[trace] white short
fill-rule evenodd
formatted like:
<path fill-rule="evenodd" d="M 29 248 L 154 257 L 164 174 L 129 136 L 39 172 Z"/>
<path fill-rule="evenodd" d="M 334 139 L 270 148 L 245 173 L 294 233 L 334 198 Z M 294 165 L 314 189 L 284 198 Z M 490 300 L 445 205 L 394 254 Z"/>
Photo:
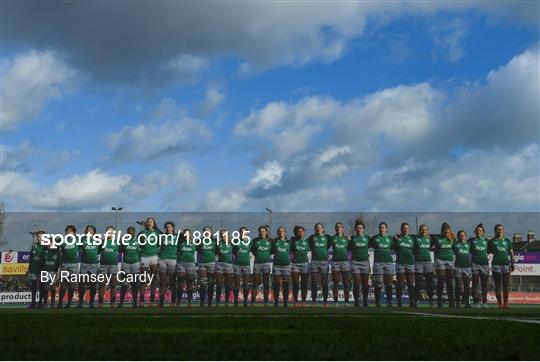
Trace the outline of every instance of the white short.
<path fill-rule="evenodd" d="M 307 274 L 309 271 L 309 263 L 307 262 L 303 263 L 292 263 L 292 266 L 291 271 L 294 272 L 303 274 Z"/>
<path fill-rule="evenodd" d="M 271 263 L 269 262 L 265 262 L 267 263 L 254 263 L 253 269 L 253 273 L 258 273 L 256 274 L 263 273 L 270 273 L 271 269 Z"/>
<path fill-rule="evenodd" d="M 193 262 L 186 262 L 178 261 L 176 269 L 177 273 L 195 274 L 196 268 L 196 264 Z"/>
<path fill-rule="evenodd" d="M 140 273 L 140 264 L 139 262 L 133 263 L 125 263 L 125 262 L 121 264 L 121 270 L 126 273 L 129 274 L 135 274 Z"/>
<path fill-rule="evenodd" d="M 437 259 L 435 261 L 435 269 L 438 270 L 454 270 L 454 261 L 449 261 Z"/>
<path fill-rule="evenodd" d="M 495 273 L 502 273 L 506 274 L 510 273 L 510 265 L 492 265 L 492 272 Z"/>
<path fill-rule="evenodd" d="M 317 272 L 324 273 L 328 273 L 328 261 L 320 261 L 312 260 L 311 265 L 311 272 Z"/>
<path fill-rule="evenodd" d="M 216 262 L 215 271 L 215 273 L 225 273 L 232 274 L 233 272 L 233 265 L 232 263 L 222 262 Z"/>
<path fill-rule="evenodd" d="M 79 274 L 96 274 L 98 273 L 99 265 L 98 263 L 81 263 Z"/>
<path fill-rule="evenodd" d="M 483 265 L 472 263 L 472 271 L 473 275 L 479 275 L 477 274 L 484 275 L 489 275 L 489 265 Z"/>
<path fill-rule="evenodd" d="M 415 269 L 414 265 L 412 264 L 396 264 L 396 273 L 405 273 L 409 272 L 410 273 L 414 273 Z"/>
<path fill-rule="evenodd" d="M 153 265 L 158 265 L 158 256 L 156 255 L 154 256 L 141 256 L 140 260 L 140 264 L 141 268 L 148 268 Z"/>
<path fill-rule="evenodd" d="M 351 261 L 350 264 L 350 268 L 353 274 L 364 273 L 370 273 L 370 266 L 369 261 Z"/>
<path fill-rule="evenodd" d="M 392 262 L 374 262 L 373 267 L 373 274 L 379 275 L 388 274 L 394 274 L 394 263 Z"/>
<path fill-rule="evenodd" d="M 471 267 L 459 268 L 461 267 L 456 267 L 455 270 L 455 277 L 466 277 L 471 278 L 472 276 L 472 274 Z"/>
<path fill-rule="evenodd" d="M 290 276 L 291 274 L 291 265 L 278 265 L 274 264 L 273 266 L 273 270 L 272 271 L 273 275 Z"/>
<path fill-rule="evenodd" d="M 101 265 L 98 272 L 100 273 L 98 274 L 117 274 L 118 272 L 118 266 L 116 265 Z"/>
<path fill-rule="evenodd" d="M 331 263 L 330 263 L 332 271 L 341 272 L 346 272 L 350 271 L 350 266 L 349 261 L 331 261 Z"/>
<path fill-rule="evenodd" d="M 177 260 L 175 259 L 162 259 L 160 258 L 158 262 L 158 271 L 161 272 L 174 273 L 176 270 Z"/>
<path fill-rule="evenodd" d="M 234 268 L 234 274 L 239 275 L 250 275 L 251 273 L 251 266 L 249 265 L 234 265 L 233 270 Z"/>

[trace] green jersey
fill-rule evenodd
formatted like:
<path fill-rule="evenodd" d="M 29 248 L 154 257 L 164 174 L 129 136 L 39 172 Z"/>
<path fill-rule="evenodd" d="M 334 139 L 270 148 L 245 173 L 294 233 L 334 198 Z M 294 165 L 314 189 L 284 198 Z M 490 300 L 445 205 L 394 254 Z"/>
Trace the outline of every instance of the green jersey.
<path fill-rule="evenodd" d="M 106 240 L 103 245 L 101 249 L 100 264 L 103 265 L 117 265 L 119 256 L 119 247 L 118 242 L 110 240 Z"/>
<path fill-rule="evenodd" d="M 348 249 L 349 239 L 343 235 L 339 236 L 337 234 L 331 237 L 330 244 L 332 247 L 333 254 L 332 259 L 334 261 L 348 261 Z"/>
<path fill-rule="evenodd" d="M 485 237 L 476 237 L 469 240 L 471 247 L 472 258 L 472 262 L 479 265 L 489 265 L 488 258 L 488 252 L 487 254 L 488 242 Z"/>
<path fill-rule="evenodd" d="M 374 249 L 374 262 L 394 262 L 391 254 L 391 249 L 392 241 L 391 236 L 378 234 L 374 236 L 370 239 L 369 246 Z"/>
<path fill-rule="evenodd" d="M 291 242 L 285 238 L 286 239 L 277 239 L 272 243 L 271 252 L 274 256 L 273 261 L 275 265 L 289 265 L 290 263 Z"/>
<path fill-rule="evenodd" d="M 414 265 L 414 260 L 413 251 L 415 243 L 414 237 L 410 235 L 401 235 L 397 238 L 393 238 L 393 244 L 392 248 L 396 253 L 396 260 L 397 264 L 404 265 Z"/>
<path fill-rule="evenodd" d="M 251 254 L 252 242 L 250 239 L 249 243 L 246 243 L 247 240 L 243 240 L 238 244 L 233 246 L 233 253 L 235 256 L 235 264 L 241 266 L 249 266 L 250 264 L 251 258 Z"/>
<path fill-rule="evenodd" d="M 140 251 L 139 244 L 136 237 L 132 237 L 124 242 L 124 245 L 120 246 L 123 253 L 123 262 L 130 264 L 138 263 L 140 260 Z"/>
<path fill-rule="evenodd" d="M 307 263 L 308 261 L 309 244 L 306 238 L 299 239 L 295 237 L 291 239 L 291 250 L 293 254 L 293 258 L 292 263 Z"/>
<path fill-rule="evenodd" d="M 98 256 L 100 245 L 96 243 L 92 237 L 84 236 L 81 240 L 83 244 L 82 247 L 82 263 L 98 263 Z"/>
<path fill-rule="evenodd" d="M 489 251 L 493 256 L 492 265 L 511 265 L 510 254 L 510 250 L 512 250 L 512 241 L 506 237 L 502 237 L 497 239 L 494 238 L 489 241 Z"/>
<path fill-rule="evenodd" d="M 162 234 L 162 242 L 159 253 L 159 258 L 164 259 L 170 259 L 177 260 L 178 246 L 177 236 L 171 234 L 167 234 L 164 238 Z"/>
<path fill-rule="evenodd" d="M 42 270 L 50 272 L 54 272 L 58 271 L 59 265 L 60 264 L 59 251 L 58 249 L 53 249 L 45 248 L 44 250 Z"/>
<path fill-rule="evenodd" d="M 253 240 L 252 251 L 255 257 L 255 263 L 266 263 L 270 261 L 271 244 L 268 239 L 262 239 L 258 237 Z"/>
<path fill-rule="evenodd" d="M 45 247 L 40 243 L 33 243 L 31 247 L 29 266 L 29 272 L 33 274 L 35 274 L 39 273 L 42 267 L 43 262 L 44 258 Z"/>
<path fill-rule="evenodd" d="M 368 235 L 364 234 L 359 235 L 357 234 L 352 237 L 349 243 L 349 249 L 352 254 L 352 261 L 368 261 L 369 259 L 368 249 L 369 245 L 369 241 L 370 239 Z"/>
<path fill-rule="evenodd" d="M 200 244 L 199 244 L 197 248 L 199 252 L 199 262 L 202 263 L 211 263 L 215 262 L 216 258 L 216 241 L 213 239 L 202 239 Z"/>
<path fill-rule="evenodd" d="M 157 256 L 158 254 L 159 235 L 161 234 L 160 230 L 156 228 L 150 229 L 145 228 L 139 232 L 138 237 L 140 240 L 141 256 L 148 257 Z"/>
<path fill-rule="evenodd" d="M 72 243 L 71 239 L 69 243 L 62 243 L 61 247 L 60 247 L 62 258 L 62 263 L 78 263 L 79 259 L 79 251 L 80 247 L 74 240 Z"/>
<path fill-rule="evenodd" d="M 440 237 L 435 239 L 434 243 L 435 249 L 435 258 L 444 261 L 452 261 L 454 260 L 454 256 L 452 246 L 453 246 L 453 242 L 447 238 L 440 238 Z"/>
<path fill-rule="evenodd" d="M 468 242 L 457 242 L 453 244 L 453 249 L 455 257 L 455 267 L 460 268 L 466 268 L 471 267 L 470 252 L 470 246 Z"/>
<path fill-rule="evenodd" d="M 181 262 L 186 262 L 195 263 L 196 260 L 197 246 L 192 243 L 194 242 L 187 242 L 187 240 L 182 240 L 178 245 L 178 247 L 177 260 Z"/>
<path fill-rule="evenodd" d="M 331 236 L 327 234 L 315 234 L 309 237 L 309 243 L 312 254 L 312 260 L 319 261 L 328 261 L 328 250 L 331 246 L 330 244 Z"/>
<path fill-rule="evenodd" d="M 218 261 L 220 262 L 231 263 L 233 262 L 232 257 L 232 247 L 231 243 L 226 242 L 222 240 L 218 243 L 217 247 Z"/>
<path fill-rule="evenodd" d="M 416 236 L 413 250 L 414 256 L 414 262 L 430 262 L 432 261 L 430 252 L 431 248 L 431 236 Z"/>

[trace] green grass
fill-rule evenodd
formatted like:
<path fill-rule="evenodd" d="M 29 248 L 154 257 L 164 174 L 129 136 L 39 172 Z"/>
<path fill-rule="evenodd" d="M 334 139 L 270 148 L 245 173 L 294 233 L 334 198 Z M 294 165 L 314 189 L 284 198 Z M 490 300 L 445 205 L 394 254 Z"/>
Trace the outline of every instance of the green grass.
<path fill-rule="evenodd" d="M 107 359 L 154 360 L 171 359 L 186 360 L 350 360 L 383 359 L 414 360 L 466 359 L 473 360 L 496 359 L 540 359 L 540 324 L 528 324 L 495 318 L 514 318 L 522 320 L 540 320 L 540 308 L 451 310 L 447 308 L 441 310 L 424 308 L 413 309 L 405 308 L 401 309 L 371 308 L 364 310 L 356 308 L 290 308 L 286 310 L 262 307 L 246 308 L 198 308 L 169 309 L 75 310 L 25 310 L 17 308 L 0 308 L 0 336 L 4 346 L 0 355 L 2 359 Z M 491 317 L 487 320 L 430 317 L 407 314 L 409 312 Z"/>

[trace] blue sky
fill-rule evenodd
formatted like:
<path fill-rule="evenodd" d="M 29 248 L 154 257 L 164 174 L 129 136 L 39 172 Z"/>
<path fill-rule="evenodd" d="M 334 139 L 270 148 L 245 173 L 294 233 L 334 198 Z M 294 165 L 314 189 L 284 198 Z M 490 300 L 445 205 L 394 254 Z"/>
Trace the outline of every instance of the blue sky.
<path fill-rule="evenodd" d="M 87 3 L 65 4 L 54 2 L 12 4 L 3 5 L 5 28 L 2 51 L 2 169 L 1 196 L 7 211 L 100 211 L 119 204 L 132 211 L 258 211 L 267 207 L 283 211 L 540 211 L 539 144 L 538 4 L 534 2 L 422 3 L 267 3 L 263 4 L 227 3 Z"/>

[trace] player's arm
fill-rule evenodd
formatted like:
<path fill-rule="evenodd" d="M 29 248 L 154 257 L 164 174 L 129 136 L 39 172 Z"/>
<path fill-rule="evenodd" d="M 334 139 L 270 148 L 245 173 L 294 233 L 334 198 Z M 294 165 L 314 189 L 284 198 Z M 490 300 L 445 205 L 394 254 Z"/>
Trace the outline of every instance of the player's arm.
<path fill-rule="evenodd" d="M 513 272 L 515 268 L 514 263 L 515 263 L 515 259 L 513 249 L 512 241 L 509 239 L 507 239 L 508 246 L 508 253 L 510 257 L 510 271 Z"/>

